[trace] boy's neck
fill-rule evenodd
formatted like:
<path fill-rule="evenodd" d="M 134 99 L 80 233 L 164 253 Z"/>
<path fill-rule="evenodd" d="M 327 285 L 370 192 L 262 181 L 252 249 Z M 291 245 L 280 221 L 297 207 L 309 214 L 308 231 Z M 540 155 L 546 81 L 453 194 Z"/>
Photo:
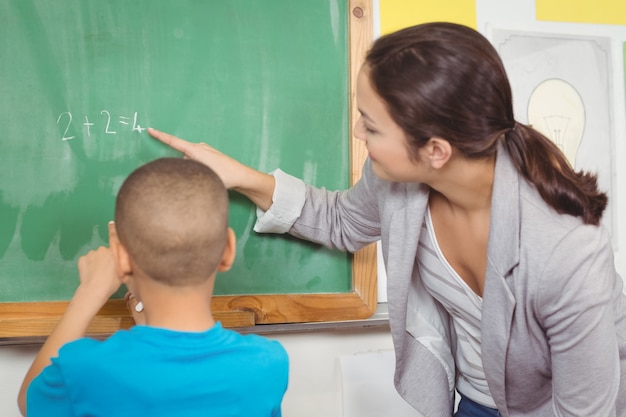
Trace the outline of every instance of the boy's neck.
<path fill-rule="evenodd" d="M 177 288 L 159 286 L 143 289 L 141 296 L 144 307 L 144 312 L 147 326 L 157 327 L 186 332 L 203 332 L 213 327 L 215 323 L 211 310 L 211 292 L 203 288 Z"/>

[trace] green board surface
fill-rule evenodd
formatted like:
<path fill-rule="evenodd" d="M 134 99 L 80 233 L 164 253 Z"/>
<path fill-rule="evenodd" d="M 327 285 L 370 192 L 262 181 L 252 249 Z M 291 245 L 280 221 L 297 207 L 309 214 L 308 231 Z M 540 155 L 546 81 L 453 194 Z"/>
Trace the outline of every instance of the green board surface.
<path fill-rule="evenodd" d="M 113 216 L 115 195 L 126 176 L 139 165 L 159 157 L 179 155 L 148 136 L 144 128 L 151 126 L 193 141 L 204 141 L 251 166 L 267 172 L 278 167 L 316 185 L 336 190 L 349 186 L 349 112 L 347 4 L 331 0 L 227 0 L 0 0 L 0 302 L 69 300 L 78 282 L 76 260 L 89 250 L 107 244 L 107 223 Z M 217 276 L 216 294 L 334 293 L 351 291 L 351 256 L 283 236 L 256 235 L 252 230 L 256 208 L 242 197 L 232 193 L 230 222 L 238 238 L 238 256 L 232 271 Z"/>

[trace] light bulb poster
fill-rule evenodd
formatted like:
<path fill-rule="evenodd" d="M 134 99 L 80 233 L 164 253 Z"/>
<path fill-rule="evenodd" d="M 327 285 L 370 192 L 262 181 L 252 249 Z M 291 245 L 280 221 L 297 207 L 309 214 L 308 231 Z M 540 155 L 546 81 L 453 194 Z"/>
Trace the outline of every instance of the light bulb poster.
<path fill-rule="evenodd" d="M 614 237 L 613 222 L 613 165 L 613 152 L 614 140 L 613 133 L 611 65 L 611 46 L 609 38 L 545 33 L 539 33 L 494 29 L 491 38 L 504 63 L 512 87 L 515 117 L 519 122 L 529 124 L 553 141 L 563 152 L 575 169 L 596 173 L 600 189 L 609 193 L 609 205 L 603 219 L 603 223 Z"/>

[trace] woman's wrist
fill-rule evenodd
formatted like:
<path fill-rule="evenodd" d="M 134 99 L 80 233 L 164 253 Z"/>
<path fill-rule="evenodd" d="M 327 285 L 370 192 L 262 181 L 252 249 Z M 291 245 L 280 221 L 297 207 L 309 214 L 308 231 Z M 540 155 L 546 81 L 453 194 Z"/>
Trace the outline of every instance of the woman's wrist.
<path fill-rule="evenodd" d="M 261 209 L 265 211 L 272 205 L 272 201 L 275 185 L 275 180 L 273 176 L 250 168 L 248 168 L 242 176 L 242 180 L 240 185 L 232 188 L 233 190 L 245 196 Z"/>

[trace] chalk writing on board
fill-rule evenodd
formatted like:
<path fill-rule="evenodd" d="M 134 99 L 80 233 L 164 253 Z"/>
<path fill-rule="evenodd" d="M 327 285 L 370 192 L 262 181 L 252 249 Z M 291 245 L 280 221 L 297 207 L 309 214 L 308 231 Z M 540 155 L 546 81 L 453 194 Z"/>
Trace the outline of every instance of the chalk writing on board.
<path fill-rule="evenodd" d="M 91 137 L 93 130 L 100 128 L 106 134 L 114 135 L 118 133 L 116 125 L 122 125 L 122 128 L 130 129 L 131 132 L 136 132 L 140 133 L 147 129 L 137 123 L 138 117 L 138 113 L 134 112 L 133 117 L 119 116 L 115 119 L 108 110 L 102 110 L 97 120 L 98 123 L 90 121 L 89 116 L 85 115 L 82 123 L 83 129 L 87 137 Z M 69 132 L 74 122 L 73 116 L 71 112 L 67 111 L 61 113 L 57 119 L 57 124 L 65 128 L 60 140 L 65 141 L 75 139 L 76 135 L 70 135 Z"/>

